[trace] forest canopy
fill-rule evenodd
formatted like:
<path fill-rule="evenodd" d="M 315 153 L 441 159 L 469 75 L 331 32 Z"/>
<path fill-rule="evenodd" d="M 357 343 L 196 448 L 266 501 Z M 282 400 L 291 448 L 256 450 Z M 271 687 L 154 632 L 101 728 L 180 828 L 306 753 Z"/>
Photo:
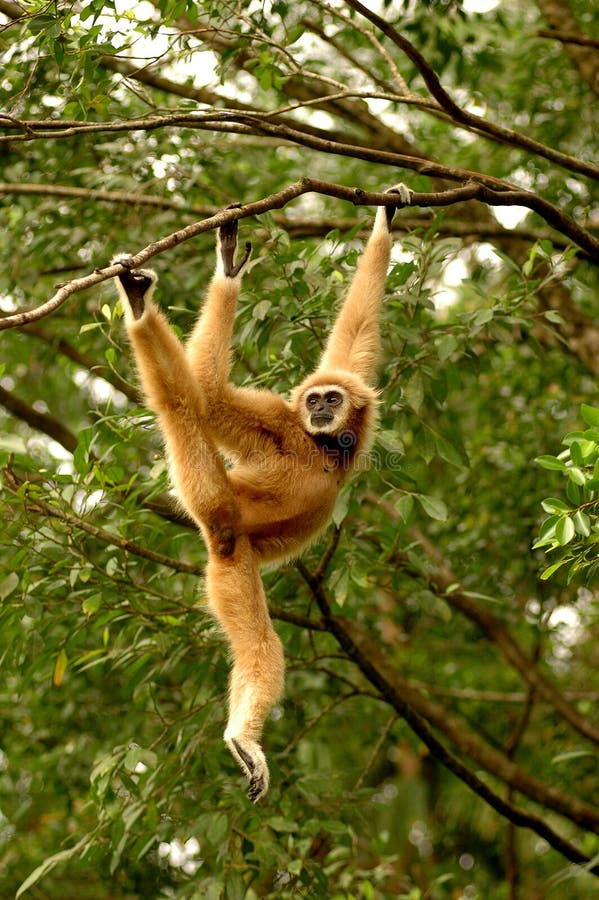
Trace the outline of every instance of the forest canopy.
<path fill-rule="evenodd" d="M 0 0 L 0 197 L 3 225 L 0 235 L 0 662 L 0 894 L 49 898 L 353 898 L 583 900 L 596 896 L 599 867 L 598 770 L 599 360 L 597 98 L 599 91 L 599 35 L 591 4 L 548 0 L 382 0 L 59 2 Z M 383 317 L 379 424 L 368 464 L 343 490 L 327 533 L 298 559 L 264 575 L 270 611 L 287 656 L 287 686 L 266 728 L 272 787 L 264 800 L 253 806 L 222 741 L 229 663 L 225 641 L 207 612 L 202 577 L 206 558 L 202 539 L 172 497 L 154 415 L 143 404 L 113 282 L 115 254 L 124 252 L 160 273 L 156 299 L 182 337 L 191 329 L 214 267 L 215 230 L 233 217 L 252 246 L 235 327 L 233 381 L 288 393 L 316 362 L 385 191 L 400 181 L 412 189 L 412 204 L 397 213 Z"/>

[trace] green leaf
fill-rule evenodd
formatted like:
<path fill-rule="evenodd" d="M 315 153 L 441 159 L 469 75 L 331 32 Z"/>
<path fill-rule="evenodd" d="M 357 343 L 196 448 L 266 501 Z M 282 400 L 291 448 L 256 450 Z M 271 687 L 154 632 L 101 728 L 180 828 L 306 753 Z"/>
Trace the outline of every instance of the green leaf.
<path fill-rule="evenodd" d="M 404 494 L 395 504 L 395 509 L 403 520 L 407 521 L 409 518 L 413 509 L 414 501 L 412 494 Z"/>
<path fill-rule="evenodd" d="M 73 463 L 76 470 L 79 474 L 84 475 L 88 473 L 92 464 L 89 458 L 89 452 L 93 436 L 93 432 L 91 428 L 84 428 L 79 431 L 77 444 L 73 456 Z"/>
<path fill-rule="evenodd" d="M 475 314 L 472 321 L 474 326 L 481 326 L 488 323 L 493 319 L 494 315 L 494 311 L 491 309 L 480 309 Z"/>
<path fill-rule="evenodd" d="M 157 755 L 152 751 L 139 747 L 133 746 L 128 751 L 125 756 L 123 764 L 125 768 L 130 772 L 135 772 L 140 763 L 149 768 L 155 768 L 157 764 Z"/>
<path fill-rule="evenodd" d="M 590 534 L 590 518 L 583 510 L 577 510 L 573 517 L 573 522 L 576 532 L 587 538 Z"/>
<path fill-rule="evenodd" d="M 556 539 L 561 547 L 569 543 L 575 537 L 575 528 L 572 519 L 568 516 L 562 516 L 558 521 L 555 528 Z"/>
<path fill-rule="evenodd" d="M 436 348 L 440 362 L 445 362 L 452 355 L 459 345 L 456 337 L 452 334 L 447 334 L 436 341 Z"/>
<path fill-rule="evenodd" d="M 451 464 L 461 469 L 465 468 L 466 464 L 458 449 L 445 438 L 441 435 L 436 435 L 436 441 L 437 451 L 442 458 Z"/>
<path fill-rule="evenodd" d="M 585 750 L 581 749 L 560 753 L 551 759 L 552 764 L 556 764 L 582 758 L 596 758 L 596 751 L 592 750 Z"/>
<path fill-rule="evenodd" d="M 566 469 L 566 465 L 564 461 L 554 456 L 548 455 L 543 455 L 535 458 L 535 462 L 543 468 L 550 470 L 564 471 Z"/>
<path fill-rule="evenodd" d="M 569 479 L 567 483 L 566 490 L 566 494 L 567 498 L 574 507 L 579 506 L 581 501 L 581 491 L 579 485 L 574 481 Z"/>
<path fill-rule="evenodd" d="M 19 583 L 19 577 L 17 573 L 13 571 L 0 581 L 0 601 L 5 600 L 15 589 Z"/>
<path fill-rule="evenodd" d="M 52 681 L 56 687 L 60 687 L 62 683 L 68 664 L 68 657 L 64 648 L 62 648 L 59 653 L 55 664 Z"/>
<path fill-rule="evenodd" d="M 289 820 L 280 816 L 276 816 L 268 819 L 268 825 L 275 831 L 285 833 L 296 833 L 299 829 L 299 824 L 295 821 Z"/>
<path fill-rule="evenodd" d="M 15 895 L 15 900 L 19 898 L 45 875 L 58 865 L 69 860 L 81 850 L 88 842 L 89 838 L 87 836 L 72 847 L 61 851 L 45 859 L 27 878 L 20 886 Z"/>
<path fill-rule="evenodd" d="M 554 324 L 562 325 L 566 325 L 564 318 L 560 313 L 555 310 L 548 310 L 544 312 L 544 316 L 546 320 Z"/>
<path fill-rule="evenodd" d="M 419 411 L 422 405 L 424 397 L 424 386 L 422 376 L 420 372 L 416 372 L 403 386 L 403 394 L 404 398 L 408 404 L 415 412 Z"/>
<path fill-rule="evenodd" d="M 582 418 L 587 425 L 594 427 L 599 427 L 599 407 L 589 405 L 583 403 L 580 409 Z"/>
<path fill-rule="evenodd" d="M 268 314 L 270 311 L 272 305 L 269 300 L 262 300 L 254 305 L 252 312 L 252 317 L 257 320 L 261 321 L 267 318 Z"/>
<path fill-rule="evenodd" d="M 102 598 L 100 594 L 96 594 L 92 596 L 85 599 L 82 604 L 82 609 L 86 616 L 91 616 L 95 614 L 99 609 L 102 602 Z"/>
<path fill-rule="evenodd" d="M 210 817 L 210 822 L 205 832 L 207 840 L 213 845 L 218 846 L 225 838 L 229 830 L 229 818 L 223 813 L 217 813 Z"/>
<path fill-rule="evenodd" d="M 331 517 L 334 524 L 338 527 L 340 527 L 347 515 L 351 498 L 351 494 L 349 490 L 342 490 L 336 499 L 332 517 Z"/>
<path fill-rule="evenodd" d="M 438 498 L 428 495 L 418 494 L 417 497 L 427 515 L 434 519 L 441 521 L 446 521 L 448 517 L 448 511 L 444 502 Z"/>
<path fill-rule="evenodd" d="M 580 468 L 576 467 L 571 467 L 567 470 L 569 479 L 575 484 L 579 486 L 583 486 L 586 481 L 586 477 L 584 472 Z"/>
<path fill-rule="evenodd" d="M 343 607 L 347 599 L 349 583 L 349 569 L 345 568 L 341 572 L 333 588 L 333 596 L 338 606 Z"/>
<path fill-rule="evenodd" d="M 544 581 L 549 579 L 557 570 L 571 560 L 569 559 L 563 559 L 551 565 L 543 571 L 540 575 L 540 579 Z"/>
<path fill-rule="evenodd" d="M 550 497 L 542 501 L 542 508 L 548 513 L 561 513 L 569 511 L 569 507 L 562 499 Z"/>

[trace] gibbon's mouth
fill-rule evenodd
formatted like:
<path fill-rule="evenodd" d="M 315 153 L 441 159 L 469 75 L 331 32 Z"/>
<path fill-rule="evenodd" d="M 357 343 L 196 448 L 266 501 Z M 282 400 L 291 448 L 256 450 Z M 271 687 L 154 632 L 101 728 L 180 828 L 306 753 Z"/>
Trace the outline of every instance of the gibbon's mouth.
<path fill-rule="evenodd" d="M 334 421 L 334 416 L 327 414 L 315 414 L 311 416 L 311 424 L 318 426 L 328 425 Z"/>

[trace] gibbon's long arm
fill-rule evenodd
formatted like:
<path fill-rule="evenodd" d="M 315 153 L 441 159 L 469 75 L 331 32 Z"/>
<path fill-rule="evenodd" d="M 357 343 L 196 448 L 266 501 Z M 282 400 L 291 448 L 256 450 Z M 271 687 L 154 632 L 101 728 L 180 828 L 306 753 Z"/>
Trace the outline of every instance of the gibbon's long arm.
<path fill-rule="evenodd" d="M 218 392 L 227 383 L 230 369 L 232 332 L 241 284 L 241 275 L 251 251 L 251 244 L 246 242 L 245 253 L 239 262 L 235 263 L 238 227 L 237 220 L 220 227 L 217 233 L 217 261 L 215 271 L 208 288 L 201 314 L 188 340 L 186 352 L 193 373 L 207 391 Z"/>
<path fill-rule="evenodd" d="M 400 201 L 396 207 L 379 207 L 376 214 L 373 229 L 357 268 L 341 310 L 330 334 L 316 372 L 341 370 L 350 371 L 359 376 L 368 384 L 372 383 L 380 345 L 380 313 L 391 248 L 390 227 L 396 208 L 411 203 L 411 190 L 402 184 L 388 190 L 399 195 Z"/>

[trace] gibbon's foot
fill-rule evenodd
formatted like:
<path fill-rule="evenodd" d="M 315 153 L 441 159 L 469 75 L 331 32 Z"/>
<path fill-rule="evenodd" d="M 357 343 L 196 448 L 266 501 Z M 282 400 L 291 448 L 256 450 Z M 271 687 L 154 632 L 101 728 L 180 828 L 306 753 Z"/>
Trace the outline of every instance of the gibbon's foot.
<path fill-rule="evenodd" d="M 269 782 L 269 773 L 264 755 L 256 742 L 242 739 L 226 738 L 226 742 L 231 752 L 249 781 L 248 797 L 252 802 L 256 802 L 267 793 Z"/>
<path fill-rule="evenodd" d="M 133 270 L 133 264 L 132 257 L 128 256 L 114 259 L 113 263 L 122 265 L 127 271 L 117 276 L 124 289 L 135 319 L 141 318 L 145 309 L 145 302 L 146 296 L 149 290 L 156 281 L 155 273 L 144 270 Z"/>
<path fill-rule="evenodd" d="M 412 190 L 402 183 L 399 184 L 387 189 L 386 193 L 396 193 L 399 195 L 401 202 L 396 206 L 389 206 L 385 207 L 388 228 L 390 228 L 395 214 L 398 208 L 411 204 Z"/>
<path fill-rule="evenodd" d="M 252 246 L 250 242 L 246 242 L 244 255 L 240 261 L 236 265 L 234 261 L 237 244 L 238 224 L 236 219 L 225 224 L 219 228 L 220 249 L 224 272 L 225 276 L 233 278 L 239 274 L 247 262 L 250 255 Z M 241 207 L 241 203 L 235 203 L 227 207 L 227 209 L 237 208 Z"/>

